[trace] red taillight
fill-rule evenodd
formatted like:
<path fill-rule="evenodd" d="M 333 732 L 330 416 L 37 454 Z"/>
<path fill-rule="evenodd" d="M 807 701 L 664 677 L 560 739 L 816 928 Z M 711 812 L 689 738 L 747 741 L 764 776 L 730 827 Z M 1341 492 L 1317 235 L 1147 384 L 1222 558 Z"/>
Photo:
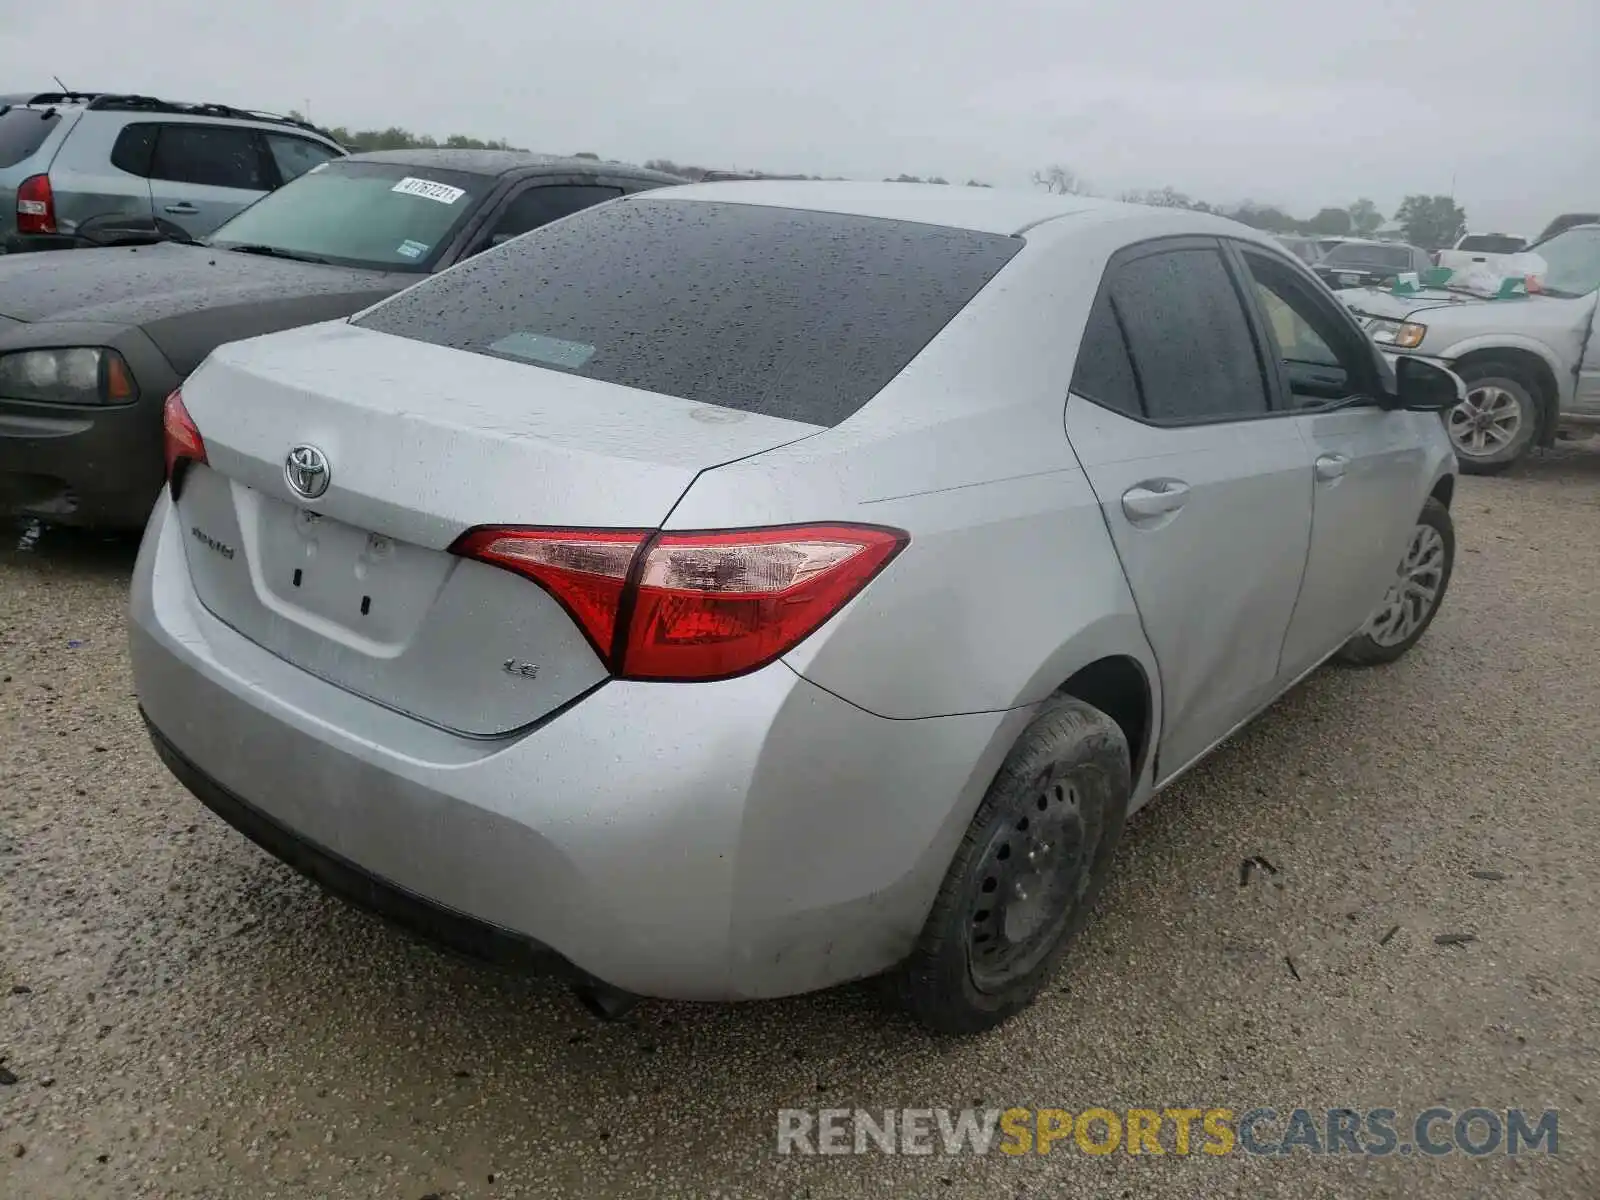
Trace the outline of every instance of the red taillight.
<path fill-rule="evenodd" d="M 792 649 L 859 592 L 907 542 L 903 533 L 871 527 L 823 525 L 795 528 L 658 536 L 647 549 L 639 577 L 622 666 L 626 677 L 642 679 L 697 679 L 730 677 L 760 667 Z"/>
<path fill-rule="evenodd" d="M 186 461 L 205 463 L 207 459 L 204 442 L 185 406 L 179 389 L 172 392 L 165 401 L 163 416 L 164 452 L 167 477 L 171 479 L 178 463 Z"/>
<path fill-rule="evenodd" d="M 629 679 L 675 681 L 723 679 L 755 670 L 791 650 L 861 590 L 909 540 L 901 531 L 869 526 L 834 524 L 700 533 L 493 528 L 470 531 L 453 548 L 456 553 L 513 570 L 541 584 L 571 613 L 614 675 Z"/>
<path fill-rule="evenodd" d="M 568 610 L 604 661 L 610 664 L 617 619 L 629 569 L 638 549 L 648 535 L 641 531 L 527 530 L 487 528 L 468 532 L 452 548 L 454 553 L 513 570 L 540 584 Z"/>
<path fill-rule="evenodd" d="M 55 234 L 57 229 L 52 190 L 48 176 L 41 173 L 25 179 L 18 186 L 16 194 L 16 226 L 18 234 Z"/>

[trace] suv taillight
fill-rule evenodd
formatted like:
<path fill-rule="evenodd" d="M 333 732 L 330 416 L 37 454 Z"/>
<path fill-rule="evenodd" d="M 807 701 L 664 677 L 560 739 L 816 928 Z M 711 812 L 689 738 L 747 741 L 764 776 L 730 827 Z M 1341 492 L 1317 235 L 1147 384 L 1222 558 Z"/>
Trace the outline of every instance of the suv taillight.
<path fill-rule="evenodd" d="M 793 649 L 865 587 L 910 540 L 899 530 L 852 524 L 813 525 L 692 533 L 487 527 L 468 531 L 452 548 L 453 553 L 514 571 L 539 584 L 569 612 L 613 675 L 633 680 L 704 681 L 729 678 L 758 669 Z"/>
<path fill-rule="evenodd" d="M 39 174 L 27 178 L 19 184 L 16 194 L 16 225 L 18 234 L 53 234 L 57 232 L 56 217 L 51 186 L 47 175 Z"/>
<path fill-rule="evenodd" d="M 207 462 L 205 444 L 182 400 L 181 389 L 176 389 L 166 398 L 163 413 L 163 431 L 164 451 L 167 479 L 172 480 L 179 462 Z"/>

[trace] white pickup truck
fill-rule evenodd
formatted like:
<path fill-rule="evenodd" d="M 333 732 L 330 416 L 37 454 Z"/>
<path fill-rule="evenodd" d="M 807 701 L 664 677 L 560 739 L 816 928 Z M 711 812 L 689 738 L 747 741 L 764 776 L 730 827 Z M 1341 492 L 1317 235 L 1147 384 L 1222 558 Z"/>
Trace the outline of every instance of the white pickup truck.
<path fill-rule="evenodd" d="M 1535 445 L 1549 446 L 1562 431 L 1587 435 L 1600 431 L 1600 330 L 1596 329 L 1597 297 L 1600 293 L 1600 223 L 1573 226 L 1515 256 L 1499 291 L 1488 296 L 1470 286 L 1446 281 L 1438 287 L 1347 288 L 1336 293 L 1385 353 L 1423 357 L 1456 372 L 1466 384 L 1467 398 L 1443 417 L 1463 471 L 1481 475 L 1506 469 Z"/>
<path fill-rule="evenodd" d="M 1527 248 L 1527 240 L 1519 236 L 1499 233 L 1474 234 L 1468 233 L 1459 239 L 1453 248 L 1439 251 L 1435 259 L 1438 266 L 1464 273 L 1480 266 L 1498 274 L 1508 273 L 1512 268 L 1508 259 Z"/>

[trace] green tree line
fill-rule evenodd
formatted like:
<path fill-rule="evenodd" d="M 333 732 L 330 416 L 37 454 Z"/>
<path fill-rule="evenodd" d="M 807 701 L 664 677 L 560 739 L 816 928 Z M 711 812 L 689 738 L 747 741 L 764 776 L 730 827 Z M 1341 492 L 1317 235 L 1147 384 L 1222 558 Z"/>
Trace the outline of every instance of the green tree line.
<path fill-rule="evenodd" d="M 392 126 L 385 129 L 353 130 L 343 126 L 318 126 L 341 145 L 353 150 L 372 151 L 423 148 L 522 150 L 503 139 L 482 139 L 460 134 L 453 134 L 441 139 Z M 296 120 L 307 120 L 301 113 L 291 110 L 290 117 Z"/>
<path fill-rule="evenodd" d="M 1297 217 L 1278 206 L 1246 200 L 1234 205 L 1215 205 L 1192 197 L 1168 185 L 1159 189 L 1126 191 L 1116 197 L 1122 201 L 1162 207 L 1173 207 L 1219 214 L 1268 233 L 1316 236 L 1371 236 L 1388 220 L 1371 199 L 1360 198 L 1344 206 L 1325 206 L 1308 218 Z M 1450 247 L 1466 230 L 1466 213 L 1451 196 L 1420 194 L 1407 195 L 1394 215 L 1409 242 L 1429 251 Z M 1095 195 L 1089 182 L 1069 168 L 1058 164 L 1033 173 L 1034 184 L 1056 193 Z"/>

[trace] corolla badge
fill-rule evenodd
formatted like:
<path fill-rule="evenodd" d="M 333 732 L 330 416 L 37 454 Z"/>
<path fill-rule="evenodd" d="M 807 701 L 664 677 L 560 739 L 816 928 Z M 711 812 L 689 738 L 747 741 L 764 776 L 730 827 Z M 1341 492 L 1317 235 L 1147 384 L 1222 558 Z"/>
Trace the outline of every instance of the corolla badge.
<path fill-rule="evenodd" d="M 316 447 L 308 444 L 300 444 L 291 449 L 286 458 L 284 473 L 287 484 L 294 493 L 305 499 L 314 499 L 326 493 L 331 480 L 331 470 L 326 454 Z"/>

